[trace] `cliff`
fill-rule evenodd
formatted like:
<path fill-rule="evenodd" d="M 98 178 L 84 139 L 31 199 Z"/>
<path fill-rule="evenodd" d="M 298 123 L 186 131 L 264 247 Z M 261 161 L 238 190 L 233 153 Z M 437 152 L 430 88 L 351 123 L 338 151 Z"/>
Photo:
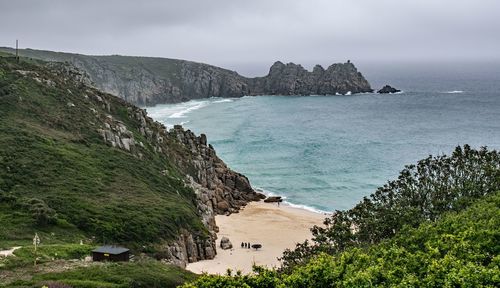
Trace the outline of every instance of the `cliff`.
<path fill-rule="evenodd" d="M 351 62 L 335 64 L 325 69 L 318 65 L 310 72 L 298 65 L 292 63 L 284 64 L 277 61 L 270 69 L 269 74 L 263 77 L 249 78 L 244 77 L 233 71 L 205 64 L 182 60 L 162 58 L 122 56 L 93 56 L 28 49 L 22 49 L 19 54 L 26 57 L 50 61 L 68 62 L 89 74 L 89 79 L 100 89 L 109 93 L 114 94 L 134 104 L 141 105 L 152 105 L 164 103 L 174 103 L 203 98 L 216 97 L 239 97 L 247 95 L 329 95 L 368 92 L 372 91 L 371 86 Z M 12 48 L 0 48 L 2 52 L 14 53 Z"/>
<path fill-rule="evenodd" d="M 233 213 L 248 202 L 263 197 L 252 189 L 247 178 L 227 167 L 208 143 L 205 135 L 197 136 L 179 126 L 169 130 L 161 124 L 148 117 L 145 111 L 119 98 L 90 86 L 87 74 L 65 63 L 48 63 L 23 59 L 20 63 L 0 56 L 0 212 L 0 243 L 29 242 L 37 230 L 45 244 L 83 241 L 96 244 L 104 242 L 126 245 L 138 254 L 144 253 L 181 266 L 188 262 L 214 258 L 216 251 L 216 230 L 214 215 Z"/>

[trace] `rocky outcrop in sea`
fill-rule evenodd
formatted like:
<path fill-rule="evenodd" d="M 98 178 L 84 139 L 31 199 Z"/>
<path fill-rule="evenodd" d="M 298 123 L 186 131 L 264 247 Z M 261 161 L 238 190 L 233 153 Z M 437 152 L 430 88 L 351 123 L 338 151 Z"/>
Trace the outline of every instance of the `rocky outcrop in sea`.
<path fill-rule="evenodd" d="M 389 85 L 385 85 L 384 87 L 377 91 L 377 93 L 382 94 L 391 94 L 401 92 L 401 90 L 399 90 Z"/>

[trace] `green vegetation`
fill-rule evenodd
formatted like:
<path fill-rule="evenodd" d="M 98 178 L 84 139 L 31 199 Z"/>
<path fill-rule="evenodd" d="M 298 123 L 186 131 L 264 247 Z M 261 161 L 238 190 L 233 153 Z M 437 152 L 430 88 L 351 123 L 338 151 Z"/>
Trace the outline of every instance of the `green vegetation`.
<path fill-rule="evenodd" d="M 56 260 L 82 259 L 91 254 L 91 250 L 95 247 L 90 245 L 68 244 L 54 244 L 52 245 L 43 245 L 38 247 L 35 254 L 34 246 L 28 246 L 22 247 L 14 251 L 14 257 L 10 257 L 0 258 L 0 270 L 5 269 L 12 269 L 18 267 L 33 265 L 35 257 L 36 256 L 38 265 L 48 262 Z"/>
<path fill-rule="evenodd" d="M 323 227 L 316 227 L 312 228 L 313 238 L 313 245 L 307 242 L 297 245 L 296 249 L 284 251 L 284 270 L 307 261 L 308 257 L 323 252 L 329 254 L 335 254 L 351 247 L 363 247 L 392 237 L 401 231 L 405 226 L 416 227 L 422 223 L 435 220 L 448 211 L 459 211 L 467 207 L 477 199 L 500 190 L 500 154 L 496 151 L 489 151 L 485 148 L 475 150 L 466 145 L 462 147 L 457 147 L 451 156 L 429 157 L 420 161 L 415 165 L 406 166 L 401 172 L 397 180 L 390 181 L 350 210 L 344 211 L 336 211 L 331 217 L 326 219 Z"/>
<path fill-rule="evenodd" d="M 31 280 L 20 280 L 10 284 L 9 287 L 39 287 L 46 285 L 57 287 L 90 288 L 98 288 L 105 287 L 109 288 L 142 287 L 146 288 L 151 287 L 166 287 L 175 287 L 187 281 L 193 281 L 197 275 L 177 267 L 163 264 L 157 261 L 138 261 L 140 262 L 116 263 L 104 263 L 97 265 L 76 268 L 65 272 L 54 272 L 37 275 Z"/>
<path fill-rule="evenodd" d="M 53 64 L 21 58 L 20 64 L 10 57 L 0 57 L 0 228 L 0 249 L 23 246 L 14 252 L 14 256 L 0 258 L 0 287 L 40 287 L 40 283 L 55 282 L 73 287 L 172 287 L 193 278 L 192 274 L 157 261 L 102 265 L 78 260 L 90 255 L 91 249 L 102 242 L 125 245 L 136 253 L 145 252 L 152 256 L 162 253 L 166 243 L 177 238 L 180 229 L 186 229 L 201 237 L 207 233 L 197 213 L 194 191 L 183 184 L 184 173 L 178 161 L 190 156 L 190 152 L 167 135 L 160 145 L 164 153 L 155 152 L 153 144 L 140 133 L 141 122 L 131 113 L 135 108 L 116 97 L 101 92 L 74 79 L 65 64 Z M 110 119 L 123 124 L 142 145 L 129 152 L 106 144 L 99 132 Z M 32 267 L 35 257 L 32 240 L 36 232 L 40 236 L 41 244 L 36 251 L 38 267 Z M 157 134 L 159 127 L 151 126 L 152 131 Z"/>
<path fill-rule="evenodd" d="M 68 241 L 72 242 L 83 237 L 99 242 L 124 243 L 134 248 L 175 238 L 180 227 L 203 233 L 203 227 L 196 213 L 194 193 L 182 183 L 180 173 L 168 159 L 154 152 L 138 131 L 139 123 L 127 114 L 127 105 L 119 99 L 93 90 L 75 81 L 69 81 L 41 66 L 22 61 L 18 64 L 8 59 L 0 59 L 0 148 L 0 225 L 6 229 L 0 230 L 0 246 L 8 246 L 17 240 L 20 244 L 31 240 L 35 232 L 41 232 L 42 242 L 54 243 Z M 97 131 L 103 124 L 107 115 L 125 123 L 130 131 L 146 144 L 142 151 L 143 161 L 132 154 L 106 145 Z M 108 112 L 105 108 L 85 99 L 85 95 L 95 93 L 108 100 L 112 109 Z M 170 148 L 171 153 L 186 153 L 175 144 Z M 52 80 L 55 85 L 47 85 L 34 78 Z M 29 75 L 23 75 L 15 70 L 28 71 Z M 169 171 L 168 175 L 161 174 L 165 169 Z M 46 237 L 53 234 L 58 237 Z"/>
<path fill-rule="evenodd" d="M 336 212 L 324 222 L 325 226 L 312 228 L 313 241 L 299 244 L 296 249 L 284 251 L 283 266 L 280 270 L 268 270 L 256 266 L 255 275 L 213 276 L 205 275 L 185 287 L 416 287 L 499 287 L 500 280 L 500 153 L 483 148 L 478 151 L 465 146 L 457 148 L 451 156 L 428 157 L 417 164 L 405 167 L 396 181 L 389 182 L 350 210 Z"/>
<path fill-rule="evenodd" d="M 196 275 L 178 267 L 163 264 L 157 261 L 138 261 L 140 262 L 118 263 L 105 263 L 86 267 L 82 267 L 63 272 L 48 273 L 35 276 L 31 281 L 19 281 L 11 285 L 11 287 L 28 287 L 45 285 L 50 284 L 65 284 L 69 287 L 80 288 L 94 288 L 107 287 L 111 288 L 132 287 L 175 287 L 187 281 L 191 281 L 195 279 Z"/>
<path fill-rule="evenodd" d="M 498 287 L 500 282 L 500 214 L 500 192 L 480 200 L 469 208 L 459 212 L 448 212 L 438 221 L 425 223 L 416 228 L 406 227 L 391 239 L 365 248 L 352 248 L 332 256 L 324 253 L 314 256 L 306 263 L 296 266 L 286 273 L 257 268 L 255 275 L 217 276 L 204 275 L 194 282 L 183 286 L 188 287 Z"/>

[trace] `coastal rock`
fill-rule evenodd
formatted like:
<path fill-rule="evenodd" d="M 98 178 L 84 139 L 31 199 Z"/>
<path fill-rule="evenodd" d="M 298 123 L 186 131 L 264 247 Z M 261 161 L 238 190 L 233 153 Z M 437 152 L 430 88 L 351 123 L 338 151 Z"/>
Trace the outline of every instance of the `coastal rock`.
<path fill-rule="evenodd" d="M 281 196 L 271 196 L 267 197 L 264 201 L 266 203 L 282 202 L 283 200 Z"/>
<path fill-rule="evenodd" d="M 222 249 L 227 250 L 233 248 L 233 246 L 229 239 L 230 238 L 224 237 L 222 237 L 220 241 L 220 246 Z"/>
<path fill-rule="evenodd" d="M 229 203 L 228 205 L 227 201 L 221 201 L 217 203 L 217 209 L 221 212 L 223 212 L 218 214 L 221 214 L 229 210 Z"/>
<path fill-rule="evenodd" d="M 372 92 L 370 85 L 362 75 L 351 62 L 333 64 L 326 69 L 319 65 L 314 66 L 312 73 L 308 71 L 300 65 L 292 63 L 285 64 L 277 60 L 271 67 L 268 75 L 264 77 L 260 77 L 249 79 L 249 85 L 252 95 L 260 95 L 264 94 L 277 95 L 326 95 L 345 94 L 368 92 Z"/>
<path fill-rule="evenodd" d="M 236 72 L 210 65 L 183 60 L 159 58 L 119 56 L 89 56 L 85 55 L 34 50 L 19 50 L 22 56 L 45 60 L 63 62 L 67 61 L 73 66 L 80 69 L 83 73 L 77 72 L 72 77 L 78 77 L 83 81 L 91 81 L 97 87 L 106 92 L 114 94 L 131 103 L 144 106 L 166 103 L 175 103 L 204 98 L 217 97 L 241 97 L 247 95 L 332 95 L 341 94 L 345 95 L 373 91 L 368 82 L 351 62 L 333 64 L 326 69 L 317 64 L 310 73 L 300 65 L 292 63 L 285 64 L 279 61 L 275 62 L 270 68 L 268 75 L 262 77 L 248 78 L 240 75 Z M 6 48 L 1 48 L 6 52 L 14 52 Z"/>
<path fill-rule="evenodd" d="M 377 93 L 382 94 L 390 94 L 400 92 L 402 91 L 397 89 L 393 87 L 392 87 L 389 85 L 385 85 L 382 89 L 378 90 Z"/>

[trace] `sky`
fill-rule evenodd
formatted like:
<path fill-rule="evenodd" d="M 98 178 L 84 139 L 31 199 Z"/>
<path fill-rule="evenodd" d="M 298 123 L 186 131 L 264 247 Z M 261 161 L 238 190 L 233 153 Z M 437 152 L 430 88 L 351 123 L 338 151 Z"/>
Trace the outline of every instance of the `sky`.
<path fill-rule="evenodd" d="M 29 48 L 97 55 L 110 54 L 163 57 L 185 59 L 212 64 L 235 70 L 247 75 L 264 74 L 274 61 L 302 63 L 307 69 L 317 63 L 326 66 L 335 62 L 344 62 L 348 59 L 357 63 L 377 62 L 492 61 L 500 61 L 500 0 L 251 0 L 180 0 L 144 0 L 140 1 L 114 0 L 0 0 L 0 46 L 15 46 L 15 40 L 19 38 L 21 48 Z"/>

